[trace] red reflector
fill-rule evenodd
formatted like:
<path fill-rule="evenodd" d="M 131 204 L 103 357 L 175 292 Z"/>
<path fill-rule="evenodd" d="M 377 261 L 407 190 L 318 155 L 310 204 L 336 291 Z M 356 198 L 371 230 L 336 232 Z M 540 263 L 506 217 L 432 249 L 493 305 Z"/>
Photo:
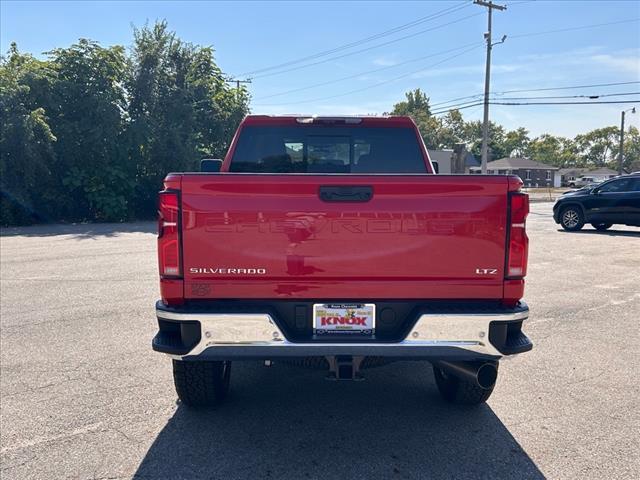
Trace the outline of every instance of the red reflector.
<path fill-rule="evenodd" d="M 526 218 L 529 212 L 529 199 L 527 194 L 515 192 L 510 194 L 509 242 L 507 256 L 507 277 L 512 278 L 521 278 L 526 275 L 528 258 L 528 238 L 526 234 L 525 227 Z"/>
<path fill-rule="evenodd" d="M 178 240 L 172 240 L 167 242 L 163 242 L 162 249 L 162 256 L 163 264 L 162 273 L 165 275 L 169 275 L 174 276 L 180 274 L 179 263 L 179 257 Z"/>
<path fill-rule="evenodd" d="M 174 192 L 160 192 L 159 197 L 158 226 L 158 255 L 160 272 L 161 276 L 178 277 L 182 275 L 180 256 L 179 221 L 179 200 L 178 193 Z"/>
<path fill-rule="evenodd" d="M 508 276 L 511 277 L 524 277 L 526 274 L 528 250 L 528 239 L 526 235 L 524 227 L 516 227 L 511 229 L 511 233 L 509 245 L 509 253 Z"/>

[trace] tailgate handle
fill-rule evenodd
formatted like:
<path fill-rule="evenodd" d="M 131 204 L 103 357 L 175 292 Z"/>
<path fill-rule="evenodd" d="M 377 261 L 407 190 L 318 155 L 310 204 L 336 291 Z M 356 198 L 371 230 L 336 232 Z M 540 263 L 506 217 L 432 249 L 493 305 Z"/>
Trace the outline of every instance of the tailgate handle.
<path fill-rule="evenodd" d="M 319 196 L 322 201 L 329 202 L 367 202 L 371 200 L 373 196 L 373 186 L 320 186 L 319 192 Z"/>

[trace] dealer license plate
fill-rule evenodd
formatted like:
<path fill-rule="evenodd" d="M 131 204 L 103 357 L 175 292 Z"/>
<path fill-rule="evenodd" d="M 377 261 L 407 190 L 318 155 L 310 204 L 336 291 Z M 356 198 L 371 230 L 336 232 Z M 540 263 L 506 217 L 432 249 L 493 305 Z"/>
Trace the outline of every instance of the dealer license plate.
<path fill-rule="evenodd" d="M 313 317 L 314 333 L 318 335 L 327 334 L 349 334 L 372 335 L 375 330 L 375 304 L 314 304 L 313 309 Z"/>

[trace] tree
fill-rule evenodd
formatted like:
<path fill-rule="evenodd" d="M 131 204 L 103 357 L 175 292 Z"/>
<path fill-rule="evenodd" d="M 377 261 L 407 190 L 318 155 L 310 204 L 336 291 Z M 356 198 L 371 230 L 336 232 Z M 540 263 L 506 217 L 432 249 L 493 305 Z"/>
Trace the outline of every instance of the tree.
<path fill-rule="evenodd" d="M 630 126 L 624 136 L 624 159 L 623 168 L 630 172 L 640 171 L 640 131 L 635 126 Z"/>
<path fill-rule="evenodd" d="M 55 75 L 46 62 L 39 61 L 28 55 L 21 54 L 13 42 L 6 57 L 0 58 L 0 220 L 3 225 L 12 224 L 22 224 L 47 220 L 52 212 L 47 208 L 51 201 L 55 201 L 55 190 L 52 184 L 52 166 L 55 161 L 54 145 L 57 139 L 52 132 L 45 110 L 39 106 L 36 98 L 38 90 L 44 94 Z"/>
<path fill-rule="evenodd" d="M 72 45 L 49 52 L 46 60 L 38 60 L 20 53 L 14 44 L 0 62 L 0 171 L 1 177 L 0 220 L 1 224 L 18 224 L 46 220 L 81 221 L 85 220 L 120 221 L 135 217 L 147 218 L 155 214 L 157 191 L 162 188 L 161 179 L 171 170 L 195 170 L 201 158 L 223 155 L 239 122 L 248 112 L 249 96 L 244 88 L 236 90 L 228 85 L 214 60 L 212 48 L 183 43 L 162 21 L 152 26 L 134 30 L 134 46 L 129 56 L 123 46 L 102 47 L 94 41 L 83 39 Z"/>
<path fill-rule="evenodd" d="M 453 109 L 455 110 L 449 110 L 441 119 L 441 131 L 439 138 L 441 145 L 450 148 L 455 144 L 465 142 L 465 123 L 462 115 L 459 110 Z"/>
<path fill-rule="evenodd" d="M 619 136 L 619 128 L 612 126 L 593 130 L 585 134 L 576 136 L 575 141 L 578 151 L 585 165 L 592 166 L 598 168 L 607 166 L 615 168 L 618 148 Z"/>
<path fill-rule="evenodd" d="M 504 138 L 505 132 L 503 127 L 493 122 L 489 122 L 489 154 L 490 160 L 494 160 L 508 156 L 504 146 Z M 482 121 L 465 122 L 464 135 L 464 141 L 469 151 L 478 157 L 481 155 L 482 135 Z"/>
<path fill-rule="evenodd" d="M 462 117 L 458 110 L 451 110 L 443 120 L 431 115 L 429 103 L 429 98 L 419 89 L 405 93 L 406 100 L 400 102 L 396 104 L 391 112 L 392 115 L 403 115 L 410 116 L 416 123 L 427 148 L 431 149 L 450 148 L 456 143 L 460 142 L 463 135 L 463 124 Z"/>
<path fill-rule="evenodd" d="M 412 117 L 416 123 L 428 119 L 431 115 L 429 104 L 429 98 L 422 92 L 420 88 L 405 93 L 406 100 L 400 102 L 394 105 L 391 115 L 403 115 Z"/>
<path fill-rule="evenodd" d="M 126 95 L 122 81 L 126 71 L 126 58 L 124 48 L 120 46 L 105 48 L 90 40 L 82 39 L 68 48 L 56 49 L 49 53 L 51 67 L 56 71 L 57 75 L 52 87 L 52 103 L 47 107 L 53 129 L 58 139 L 55 147 L 58 164 L 56 171 L 58 178 L 67 193 L 58 202 L 59 214 L 64 218 L 120 221 L 128 218 L 128 201 L 133 191 L 134 171 L 128 161 L 124 138 Z"/>
<path fill-rule="evenodd" d="M 162 178 L 170 171 L 192 171 L 198 168 L 198 161 L 205 156 L 222 156 L 238 123 L 248 111 L 248 96 L 245 90 L 233 91 L 226 84 L 221 71 L 214 62 L 212 49 L 182 42 L 168 27 L 165 21 L 134 30 L 134 41 L 128 85 L 130 101 L 129 110 L 131 121 L 129 130 L 130 154 L 137 168 L 138 182 L 135 195 L 135 209 L 139 216 L 147 216 L 153 213 L 156 192 L 161 186 Z"/>
<path fill-rule="evenodd" d="M 562 137 L 558 137 L 548 134 L 544 134 L 530 141 L 526 149 L 526 156 L 539 162 L 563 168 L 584 166 L 577 154 L 577 150 L 574 142 L 570 139 Z"/>
<path fill-rule="evenodd" d="M 510 157 L 521 157 L 526 154 L 528 145 L 530 141 L 529 132 L 524 128 L 520 127 L 518 129 L 506 132 L 503 141 L 503 149 L 506 155 Z"/>

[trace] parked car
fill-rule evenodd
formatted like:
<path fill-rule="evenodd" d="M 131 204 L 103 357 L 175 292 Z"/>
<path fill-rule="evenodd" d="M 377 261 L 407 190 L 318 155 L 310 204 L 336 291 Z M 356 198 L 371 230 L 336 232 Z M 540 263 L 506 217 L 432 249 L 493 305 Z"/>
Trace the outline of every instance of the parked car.
<path fill-rule="evenodd" d="M 158 250 L 161 298 L 155 305 L 159 328 L 152 347 L 172 357 L 175 388 L 183 404 L 194 406 L 210 405 L 224 398 L 229 388 L 232 360 L 288 361 L 325 367 L 332 380 L 360 379 L 364 367 L 400 358 L 432 362 L 437 387 L 446 401 L 473 405 L 487 400 L 495 385 L 499 359 L 531 350 L 532 344 L 521 328 L 530 313 L 523 297 L 528 247 L 525 225 L 530 206 L 519 177 L 503 175 L 478 176 L 436 175 L 416 125 L 409 117 L 341 118 L 248 116 L 242 121 L 224 161 L 204 160 L 202 166 L 210 173 L 172 173 L 167 176 L 159 196 Z"/>
<path fill-rule="evenodd" d="M 632 174 L 615 178 L 589 188 L 584 188 L 559 197 L 553 208 L 555 222 L 561 225 L 565 230 L 572 231 L 580 230 L 587 222 L 598 230 L 606 230 L 615 224 L 622 224 L 632 226 L 640 226 L 640 174 Z"/>
<path fill-rule="evenodd" d="M 569 182 L 568 186 L 572 188 L 581 188 L 587 186 L 593 185 L 599 183 L 599 180 L 595 179 L 594 177 L 586 176 L 582 176 L 578 178 Z"/>
<path fill-rule="evenodd" d="M 589 190 L 595 186 L 595 184 L 593 184 L 591 185 L 585 186 L 580 188 L 576 190 L 569 190 L 562 192 L 562 195 L 572 194 L 578 192 L 576 191 Z"/>

